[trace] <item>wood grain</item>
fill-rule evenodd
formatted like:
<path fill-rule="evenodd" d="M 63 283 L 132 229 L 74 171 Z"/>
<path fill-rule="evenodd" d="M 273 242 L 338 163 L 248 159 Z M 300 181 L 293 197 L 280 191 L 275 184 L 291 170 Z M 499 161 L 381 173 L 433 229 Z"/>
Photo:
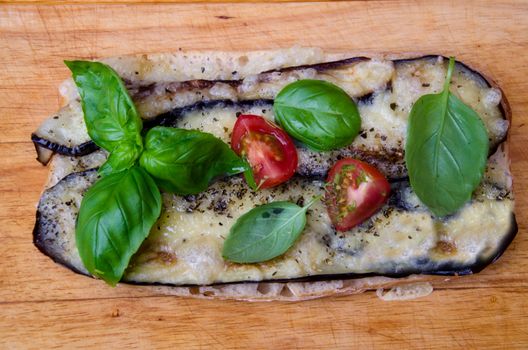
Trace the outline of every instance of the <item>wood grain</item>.
<path fill-rule="evenodd" d="M 6 320 L 4 346 L 14 348 L 27 346 L 27 340 L 20 337 L 20 323 L 31 337 L 31 342 L 49 348 L 62 344 L 70 348 L 84 347 L 88 344 L 94 348 L 130 347 L 170 349 L 190 347 L 208 349 L 230 348 L 251 349 L 256 348 L 283 349 L 325 349 L 339 347 L 355 349 L 392 348 L 399 344 L 405 348 L 445 349 L 447 345 L 476 349 L 492 347 L 498 343 L 508 349 L 525 347 L 528 340 L 528 333 L 520 332 L 519 323 L 527 321 L 528 302 L 519 290 L 502 289 L 470 290 L 439 290 L 426 299 L 403 303 L 381 303 L 373 293 L 347 298 L 338 298 L 296 303 L 246 303 L 225 301 L 219 302 L 161 297 L 74 300 L 2 305 L 2 313 Z M 463 303 L 474 298 L 478 292 L 479 303 Z M 454 317 L 448 310 L 464 309 Z"/>
<path fill-rule="evenodd" d="M 149 3 L 159 4 L 162 3 L 259 3 L 257 2 L 265 3 L 277 3 L 300 2 L 296 0 L 223 0 L 116 0 L 112 1 L 108 0 L 0 0 L 0 3 L 21 4 L 35 4 L 52 5 L 75 4 L 111 4 L 122 3 L 126 4 Z M 333 2 L 346 1 L 348 0 L 305 0 L 302 2 Z"/>
<path fill-rule="evenodd" d="M 446 348 L 526 348 L 528 341 L 528 240 L 526 233 L 528 218 L 528 91 L 526 58 L 528 53 L 528 3 L 501 1 L 491 3 L 473 2 L 378 1 L 364 2 L 266 4 L 86 5 L 0 5 L 0 129 L 0 257 L 0 348 L 102 347 L 185 348 L 376 348 Z M 48 171 L 37 163 L 29 135 L 46 116 L 54 112 L 60 104 L 56 86 L 68 75 L 61 61 L 70 58 L 90 58 L 114 55 L 179 50 L 245 50 L 293 46 L 318 46 L 328 50 L 354 53 L 385 52 L 416 52 L 452 55 L 493 77 L 505 91 L 513 109 L 513 123 L 510 134 L 519 234 L 501 259 L 478 275 L 455 279 L 439 286 L 431 296 L 416 301 L 387 303 L 378 300 L 373 293 L 300 303 L 251 304 L 238 302 L 192 300 L 166 296 L 167 289 L 120 285 L 113 289 L 91 279 L 73 274 L 39 253 L 30 241 L 35 207 Z"/>

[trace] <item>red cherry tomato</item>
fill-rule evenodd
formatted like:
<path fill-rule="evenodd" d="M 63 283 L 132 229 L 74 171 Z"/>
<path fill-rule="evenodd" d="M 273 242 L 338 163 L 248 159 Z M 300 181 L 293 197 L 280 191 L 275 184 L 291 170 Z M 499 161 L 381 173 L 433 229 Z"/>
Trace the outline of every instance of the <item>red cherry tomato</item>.
<path fill-rule="evenodd" d="M 337 162 L 330 171 L 325 188 L 325 201 L 329 215 L 334 226 L 339 231 L 346 231 L 361 223 L 379 210 L 388 199 L 390 191 L 390 185 L 385 176 L 375 168 L 366 163 L 355 159 L 347 158 Z"/>
<path fill-rule="evenodd" d="M 273 123 L 260 116 L 252 115 L 240 115 L 236 122 L 232 133 L 231 142 L 231 146 L 237 154 L 247 159 L 252 168 L 256 184 L 260 188 L 269 188 L 285 182 L 293 176 L 297 167 L 298 159 L 296 148 L 291 138 L 281 129 Z"/>

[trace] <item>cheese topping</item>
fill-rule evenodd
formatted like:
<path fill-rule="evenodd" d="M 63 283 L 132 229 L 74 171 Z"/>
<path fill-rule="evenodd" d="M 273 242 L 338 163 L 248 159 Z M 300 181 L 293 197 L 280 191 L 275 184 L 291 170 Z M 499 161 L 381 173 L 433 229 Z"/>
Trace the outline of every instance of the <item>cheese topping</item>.
<path fill-rule="evenodd" d="M 424 271 L 434 271 L 449 265 L 451 270 L 461 269 L 493 258 L 510 233 L 513 202 L 510 194 L 494 195 L 488 182 L 483 184 L 471 202 L 467 203 L 456 215 L 443 219 L 436 219 L 422 206 L 413 203 L 420 203 L 406 182 L 393 184 L 391 199 L 381 210 L 364 223 L 347 232 L 337 232 L 332 228 L 325 206 L 319 201 L 307 212 L 307 224 L 300 238 L 285 254 L 270 261 L 254 264 L 237 264 L 222 260 L 221 252 L 224 241 L 237 218 L 257 205 L 279 200 L 287 200 L 301 204 L 324 191 L 322 182 L 296 178 L 280 187 L 252 192 L 241 177 L 232 177 L 225 181 L 218 181 L 206 191 L 197 195 L 182 197 L 172 194 L 163 194 L 163 212 L 148 237 L 131 261 L 123 280 L 139 282 L 155 282 L 182 285 L 301 278 L 306 276 L 374 273 L 379 274 L 405 274 Z M 42 240 L 50 239 L 50 249 L 80 271 L 84 271 L 75 246 L 75 219 L 84 192 L 96 179 L 96 171 L 70 175 L 44 194 L 39 206 Z"/>
<path fill-rule="evenodd" d="M 150 119 L 177 108 L 182 108 L 199 102 L 220 100 L 243 101 L 258 99 L 273 99 L 283 87 L 292 82 L 302 79 L 322 79 L 333 83 L 345 90 L 350 96 L 358 100 L 358 106 L 362 120 L 362 136 L 354 141 L 353 147 L 370 152 L 400 153 L 405 142 L 406 128 L 408 116 L 414 102 L 424 94 L 441 92 L 446 72 L 446 63 L 441 57 L 406 61 L 395 61 L 370 59 L 344 63 L 336 67 L 314 68 L 295 68 L 290 70 L 276 71 L 247 76 L 243 80 L 221 81 L 206 80 L 161 82 L 146 86 L 131 85 L 130 90 L 141 117 L 145 119 Z M 490 88 L 480 77 L 458 64 L 452 79 L 451 90 L 476 111 L 482 118 L 489 132 L 492 146 L 497 144 L 505 137 L 509 122 L 504 120 L 499 106 L 501 98 L 500 90 Z M 58 144 L 72 147 L 90 141 L 78 101 L 74 100 L 58 114 L 59 118 L 52 117 L 45 121 L 37 131 L 37 136 Z"/>
<path fill-rule="evenodd" d="M 149 236 L 132 260 L 124 277 L 126 281 L 199 285 L 216 283 L 289 279 L 323 275 L 357 274 L 403 274 L 435 271 L 439 269 L 458 270 L 492 259 L 510 234 L 513 206 L 510 176 L 505 148 L 500 146 L 498 152 L 490 158 L 484 179 L 471 201 L 454 215 L 444 219 L 435 218 L 420 202 L 405 181 L 394 183 L 390 202 L 363 224 L 343 233 L 334 231 L 323 203 L 317 203 L 308 211 L 306 228 L 294 246 L 282 256 L 267 262 L 255 264 L 235 264 L 223 260 L 221 253 L 223 243 L 236 219 L 257 205 L 279 200 L 303 202 L 323 192 L 323 183 L 312 179 L 295 178 L 280 187 L 252 192 L 240 176 L 214 183 L 207 191 L 198 195 L 182 197 L 163 193 L 164 210 Z M 362 133 L 353 143 L 352 148 L 401 158 L 406 135 L 407 118 L 414 102 L 423 94 L 440 92 L 445 76 L 445 62 L 441 59 L 423 59 L 411 61 L 362 61 L 343 69 L 328 69 L 321 71 L 310 68 L 248 76 L 238 87 L 222 82 L 197 89 L 210 98 L 227 99 L 272 98 L 288 82 L 304 78 L 324 79 L 339 85 L 357 100 L 362 120 Z M 43 194 L 39 207 L 39 236 L 57 258 L 84 272 L 75 245 L 75 220 L 84 192 L 96 179 L 95 171 L 69 175 Z M 501 93 L 489 87 L 474 74 L 458 65 L 450 89 L 481 116 L 493 142 L 498 143 L 504 138 L 508 125 L 499 108 Z M 257 114 L 273 120 L 273 111 L 269 102 L 245 106 L 221 105 L 208 108 L 198 108 L 181 114 L 172 126 L 206 131 L 229 143 L 237 113 Z M 39 133 L 70 145 L 86 139 L 80 103 L 73 101 L 40 128 Z M 169 92 L 154 89 L 147 97 L 138 100 L 138 107 L 145 118 L 196 101 L 196 91 L 181 91 L 182 83 L 170 83 Z M 51 180 L 56 181 L 71 172 L 101 165 L 107 153 L 100 151 L 80 158 L 57 157 Z M 318 153 L 299 147 L 299 159 L 331 164 L 337 156 L 336 152 Z M 157 79 L 156 75 L 146 71 L 141 73 Z M 307 174 L 313 176 L 315 165 Z"/>

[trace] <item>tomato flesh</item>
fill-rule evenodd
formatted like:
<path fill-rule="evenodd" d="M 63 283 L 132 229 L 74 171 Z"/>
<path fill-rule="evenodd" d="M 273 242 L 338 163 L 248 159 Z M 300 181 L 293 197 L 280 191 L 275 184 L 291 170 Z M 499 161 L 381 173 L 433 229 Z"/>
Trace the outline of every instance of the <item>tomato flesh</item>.
<path fill-rule="evenodd" d="M 291 138 L 281 129 L 273 123 L 260 116 L 254 115 L 240 115 L 236 122 L 232 133 L 231 142 L 232 149 L 239 155 L 247 159 L 252 168 L 256 184 L 260 188 L 267 188 L 276 186 L 288 180 L 294 175 L 298 162 L 297 152 L 294 144 Z"/>
<path fill-rule="evenodd" d="M 330 218 L 337 231 L 347 231 L 364 221 L 377 212 L 385 203 L 388 199 L 390 192 L 390 185 L 385 176 L 372 166 L 364 162 L 350 158 L 338 161 L 330 170 L 325 188 L 325 201 Z"/>

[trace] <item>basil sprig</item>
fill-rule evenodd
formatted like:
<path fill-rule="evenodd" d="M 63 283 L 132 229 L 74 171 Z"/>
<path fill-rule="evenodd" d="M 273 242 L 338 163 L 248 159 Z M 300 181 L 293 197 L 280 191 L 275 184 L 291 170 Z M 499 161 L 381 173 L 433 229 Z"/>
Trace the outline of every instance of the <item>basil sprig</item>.
<path fill-rule="evenodd" d="M 145 143 L 145 150 L 141 156 L 140 163 L 155 179 L 161 188 L 167 191 L 183 195 L 200 193 L 206 189 L 212 179 L 221 175 L 234 175 L 248 170 L 248 165 L 232 151 L 229 146 L 217 138 L 210 134 L 194 130 L 177 129 L 165 127 L 155 127 L 147 133 Z"/>
<path fill-rule="evenodd" d="M 474 190 L 479 184 L 482 178 L 486 164 L 489 147 L 488 135 L 485 127 L 478 114 L 449 91 L 450 82 L 455 63 L 454 58 L 450 58 L 444 87 L 442 93 L 426 95 L 419 98 L 413 107 L 410 114 L 405 151 L 405 159 L 412 188 L 423 203 L 437 216 L 444 216 L 455 212 L 470 199 Z"/>
<path fill-rule="evenodd" d="M 283 88 L 276 97 L 274 103 L 275 121 L 285 129 L 291 136 L 317 151 L 327 151 L 341 148 L 350 144 L 359 133 L 361 121 L 356 104 L 347 93 L 340 88 L 328 82 L 316 80 L 301 80 L 290 84 Z"/>
<path fill-rule="evenodd" d="M 129 144 L 125 143 L 118 146 L 112 150 L 107 159 L 105 163 L 99 168 L 99 173 L 104 176 L 127 169 L 135 165 L 140 155 L 143 148 L 139 148 Z"/>
<path fill-rule="evenodd" d="M 142 121 L 131 98 L 128 93 L 120 77 L 108 66 L 100 62 L 78 61 L 64 61 L 71 71 L 81 97 L 81 103 L 84 115 L 84 119 L 90 138 L 100 147 L 110 152 L 109 160 L 101 167 L 100 172 L 104 175 L 123 170 L 133 166 L 141 153 L 143 146 L 141 135 Z"/>
<path fill-rule="evenodd" d="M 115 285 L 121 278 L 132 256 L 136 252 L 161 213 L 161 194 L 154 181 L 143 169 L 136 165 L 126 170 L 108 175 L 101 179 L 88 189 L 83 198 L 76 227 L 76 242 L 80 257 L 84 265 L 91 274 L 99 277 L 111 285 Z"/>
<path fill-rule="evenodd" d="M 286 201 L 274 202 L 257 207 L 242 215 L 231 228 L 228 236 L 225 241 L 222 254 L 225 259 L 233 262 L 242 263 L 250 263 L 263 262 L 272 259 L 285 253 L 295 242 L 305 227 L 306 221 L 306 211 L 321 197 L 316 197 L 302 208 L 295 204 Z"/>
<path fill-rule="evenodd" d="M 224 143 L 210 134 L 197 131 L 158 127 L 148 131 L 145 150 L 141 134 L 142 121 L 120 77 L 108 66 L 99 62 L 69 61 L 65 64 L 70 68 L 79 91 L 86 125 L 90 136 L 95 143 L 110 152 L 108 159 L 98 172 L 105 175 L 88 190 L 82 201 L 76 226 L 76 244 L 83 264 L 92 275 L 99 277 L 114 286 L 122 277 L 130 259 L 139 247 L 160 215 L 161 209 L 161 197 L 158 185 L 165 190 L 183 194 L 197 193 L 206 189 L 213 178 L 222 175 L 232 175 L 243 172 L 251 178 L 250 165 L 241 159 Z"/>

